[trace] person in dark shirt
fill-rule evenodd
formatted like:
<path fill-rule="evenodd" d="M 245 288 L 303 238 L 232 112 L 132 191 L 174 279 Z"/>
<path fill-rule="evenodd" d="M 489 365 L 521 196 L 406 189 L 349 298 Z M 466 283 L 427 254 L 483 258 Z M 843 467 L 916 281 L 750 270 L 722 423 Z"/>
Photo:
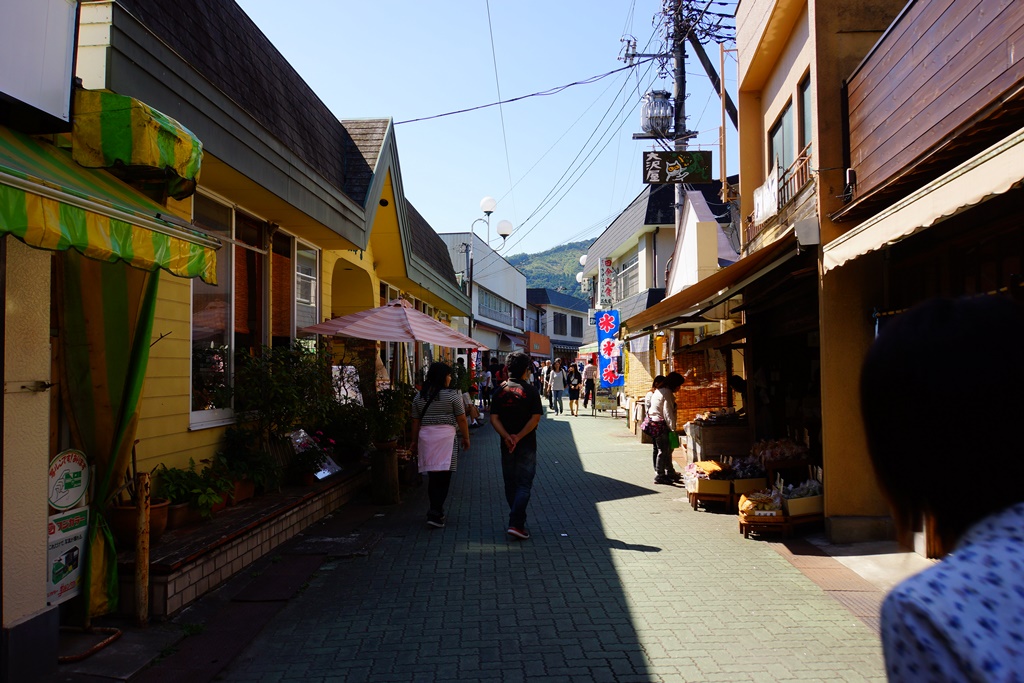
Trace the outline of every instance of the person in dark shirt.
<path fill-rule="evenodd" d="M 537 447 L 536 430 L 543 413 L 540 395 L 529 382 L 532 364 L 529 357 L 522 353 L 516 352 L 509 355 L 506 365 L 509 379 L 496 388 L 491 401 L 491 423 L 501 440 L 502 469 L 506 499 L 510 509 L 507 535 L 523 541 L 531 536 L 526 528 L 526 510 L 529 502 L 536 469 L 536 455 Z"/>

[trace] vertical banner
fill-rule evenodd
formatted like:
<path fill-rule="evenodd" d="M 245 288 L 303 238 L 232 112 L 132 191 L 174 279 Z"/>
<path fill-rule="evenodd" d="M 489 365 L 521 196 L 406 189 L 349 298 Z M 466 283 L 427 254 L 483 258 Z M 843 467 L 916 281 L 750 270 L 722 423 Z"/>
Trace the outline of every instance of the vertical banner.
<path fill-rule="evenodd" d="M 619 357 L 621 353 L 621 342 L 616 338 L 619 331 L 619 313 L 616 309 L 608 311 L 599 311 L 596 316 L 597 338 L 598 343 L 600 386 L 606 388 L 624 385 L 624 377 L 619 368 Z"/>
<path fill-rule="evenodd" d="M 612 306 L 615 280 L 615 273 L 613 265 L 613 260 L 610 258 L 602 258 L 599 276 L 600 282 L 599 303 L 602 308 Z"/>

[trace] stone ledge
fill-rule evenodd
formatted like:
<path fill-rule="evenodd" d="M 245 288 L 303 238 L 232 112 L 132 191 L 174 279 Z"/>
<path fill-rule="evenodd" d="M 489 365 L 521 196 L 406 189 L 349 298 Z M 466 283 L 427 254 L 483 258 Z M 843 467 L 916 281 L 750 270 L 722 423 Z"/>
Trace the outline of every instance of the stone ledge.
<path fill-rule="evenodd" d="M 198 525 L 166 532 L 151 549 L 149 604 L 150 618 L 158 620 L 169 618 L 280 545 L 351 500 L 355 494 L 369 486 L 370 474 L 366 467 L 353 467 L 311 486 L 290 488 L 256 497 L 216 514 L 212 520 Z M 118 613 L 134 614 L 134 552 L 119 553 L 118 562 L 120 595 Z"/>

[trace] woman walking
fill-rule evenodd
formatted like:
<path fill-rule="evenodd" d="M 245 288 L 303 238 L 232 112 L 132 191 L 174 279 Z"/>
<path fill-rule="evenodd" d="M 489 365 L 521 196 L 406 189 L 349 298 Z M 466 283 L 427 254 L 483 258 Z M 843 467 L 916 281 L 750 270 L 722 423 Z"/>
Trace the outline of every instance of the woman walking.
<path fill-rule="evenodd" d="M 567 381 L 570 413 L 574 416 L 578 416 L 580 391 L 582 387 L 582 376 L 577 366 L 573 362 L 569 367 L 566 377 Z"/>
<path fill-rule="evenodd" d="M 428 487 L 429 509 L 427 513 L 427 524 L 432 527 L 441 528 L 445 526 L 444 506 L 450 486 L 452 475 L 456 469 L 460 443 L 457 432 L 461 434 L 461 448 L 466 451 L 470 446 L 470 436 L 463 398 L 457 390 L 449 388 L 452 378 L 452 368 L 445 363 L 435 362 L 429 368 L 420 391 L 412 401 L 412 432 L 413 446 L 417 452 L 420 472 L 428 473 Z"/>
<path fill-rule="evenodd" d="M 552 393 L 552 400 L 555 411 L 558 415 L 562 414 L 564 410 L 562 399 L 566 388 L 566 374 L 563 368 L 561 359 L 556 359 L 552 367 L 549 381 Z"/>
<path fill-rule="evenodd" d="M 669 431 L 676 431 L 676 407 L 674 394 L 685 382 L 683 375 L 677 372 L 670 372 L 661 387 L 654 391 L 646 420 L 648 424 L 646 431 L 654 439 L 656 452 L 656 466 L 657 474 L 654 480 L 655 484 L 672 484 L 681 478 L 674 468 L 672 460 L 672 449 L 669 443 Z"/>
<path fill-rule="evenodd" d="M 665 377 L 662 375 L 658 375 L 653 378 L 652 386 L 644 397 L 645 417 L 650 414 L 652 398 L 657 391 L 665 382 Z M 652 447 L 653 451 L 652 460 L 652 464 L 657 476 L 658 473 L 658 448 L 656 440 L 652 438 Z"/>

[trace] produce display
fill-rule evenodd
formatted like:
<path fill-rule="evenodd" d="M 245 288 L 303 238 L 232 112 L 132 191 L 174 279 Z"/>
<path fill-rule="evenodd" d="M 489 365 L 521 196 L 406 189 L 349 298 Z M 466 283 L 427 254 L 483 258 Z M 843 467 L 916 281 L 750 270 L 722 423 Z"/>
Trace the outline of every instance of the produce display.
<path fill-rule="evenodd" d="M 778 489 L 770 491 L 766 490 L 746 493 L 739 498 L 738 508 L 740 513 L 746 515 L 754 516 L 758 512 L 778 511 L 782 509 L 782 500 Z"/>
<path fill-rule="evenodd" d="M 782 491 L 782 497 L 786 499 L 792 499 L 823 495 L 823 485 L 818 481 L 814 479 L 810 479 L 798 485 L 786 485 Z"/>
<path fill-rule="evenodd" d="M 763 465 L 760 459 L 753 456 L 737 460 L 732 463 L 731 467 L 734 479 L 748 479 L 765 477 L 766 473 Z"/>
<path fill-rule="evenodd" d="M 807 447 L 788 438 L 772 440 L 763 440 L 754 444 L 751 449 L 751 456 L 759 458 L 762 462 L 773 461 L 798 460 L 809 457 Z"/>

